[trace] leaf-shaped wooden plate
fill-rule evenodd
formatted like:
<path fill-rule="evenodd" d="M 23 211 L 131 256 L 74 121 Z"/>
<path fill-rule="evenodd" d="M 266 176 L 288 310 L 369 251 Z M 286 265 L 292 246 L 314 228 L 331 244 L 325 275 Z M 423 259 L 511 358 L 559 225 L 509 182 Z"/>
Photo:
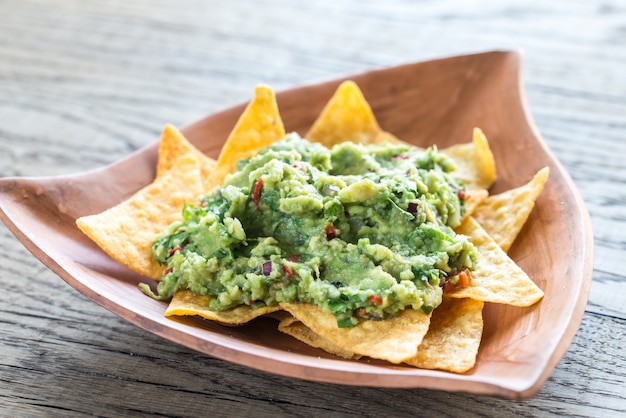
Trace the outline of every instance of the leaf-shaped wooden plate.
<path fill-rule="evenodd" d="M 526 183 L 541 167 L 550 166 L 551 176 L 526 226 L 509 253 L 545 292 L 544 300 L 528 309 L 489 304 L 485 310 L 485 327 L 476 367 L 464 375 L 388 364 L 376 361 L 350 361 L 333 357 L 278 332 L 274 321 L 264 317 L 242 327 L 229 328 L 195 319 L 164 319 L 165 304 L 144 296 L 136 285 L 147 280 L 115 263 L 75 227 L 76 217 L 99 212 L 123 200 L 154 179 L 157 144 L 151 145 L 108 167 L 77 175 L 49 178 L 7 178 L 0 180 L 0 202 L 2 221 L 32 253 L 78 291 L 126 320 L 155 334 L 217 358 L 277 374 L 323 382 L 386 387 L 417 387 L 522 398 L 535 394 L 566 351 L 580 323 L 588 295 L 592 268 L 592 236 L 587 211 L 569 176 L 551 154 L 530 121 L 520 87 L 520 58 L 516 52 L 497 51 L 404 65 L 353 76 L 375 112 L 382 128 L 405 140 L 422 146 L 436 144 L 441 148 L 460 142 L 469 142 L 475 125 L 483 129 L 490 141 L 497 162 L 498 178 L 491 192 L 495 193 Z M 286 129 L 304 134 L 342 79 L 280 92 L 277 98 Z M 244 108 L 243 104 L 209 116 L 183 129 L 190 142 L 214 158 Z"/>

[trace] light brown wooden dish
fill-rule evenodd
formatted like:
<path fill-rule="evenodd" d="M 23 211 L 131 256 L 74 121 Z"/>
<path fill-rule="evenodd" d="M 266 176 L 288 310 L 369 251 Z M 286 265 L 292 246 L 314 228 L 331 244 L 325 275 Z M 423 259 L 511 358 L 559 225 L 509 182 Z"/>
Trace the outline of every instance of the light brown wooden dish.
<path fill-rule="evenodd" d="M 497 181 L 490 192 L 495 193 L 526 183 L 541 167 L 550 166 L 551 176 L 527 224 L 509 253 L 545 292 L 544 300 L 528 309 L 488 304 L 485 310 L 485 330 L 475 369 L 463 375 L 391 365 L 373 360 L 350 361 L 336 358 L 277 332 L 274 320 L 262 318 L 242 327 L 230 328 L 195 319 L 170 320 L 162 316 L 167 305 L 144 296 L 136 285 L 147 280 L 115 263 L 75 227 L 75 218 L 102 211 L 132 195 L 137 190 L 152 181 L 155 171 L 157 143 L 153 144 L 108 167 L 82 174 L 50 178 L 5 178 L 0 180 L 0 219 L 35 256 L 82 294 L 132 323 L 162 337 L 220 359 L 277 374 L 316 381 L 365 386 L 423 388 L 521 398 L 534 396 L 566 351 L 582 319 L 591 282 L 593 244 L 589 216 L 572 180 L 547 148 L 531 122 L 520 87 L 520 57 L 516 52 L 497 51 L 430 61 L 377 70 L 349 77 L 357 82 L 372 107 L 382 128 L 409 142 L 424 146 L 436 143 L 440 148 L 460 142 L 470 142 L 474 126 L 482 128 L 490 141 L 497 164 Z M 276 95 L 286 129 L 304 134 L 342 79 L 283 91 Z M 183 129 L 189 141 L 214 158 L 243 109 L 243 104 L 209 116 Z"/>

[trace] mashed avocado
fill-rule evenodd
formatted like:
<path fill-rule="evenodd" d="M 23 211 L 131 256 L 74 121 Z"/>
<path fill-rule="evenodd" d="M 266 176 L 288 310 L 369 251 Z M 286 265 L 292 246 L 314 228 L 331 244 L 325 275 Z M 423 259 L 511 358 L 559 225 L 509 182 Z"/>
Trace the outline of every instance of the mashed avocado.
<path fill-rule="evenodd" d="M 167 268 L 155 294 L 143 289 L 157 299 L 168 299 L 178 290 L 188 289 L 199 295 L 212 295 L 211 310 L 225 310 L 242 305 L 256 307 L 284 302 L 310 302 L 334 313 L 340 327 L 351 327 L 363 319 L 385 319 L 408 307 L 428 313 L 441 303 L 443 281 L 475 266 L 476 250 L 467 237 L 455 234 L 452 228 L 459 224 L 464 211 L 464 186 L 448 175 L 454 168 L 450 160 L 432 148 L 422 150 L 408 146 L 391 144 L 363 146 L 344 142 L 330 149 L 290 134 L 251 158 L 240 161 L 235 172 L 227 177 L 223 185 L 207 193 L 197 205 L 186 204 L 181 221 L 174 223 L 156 239 L 152 247 L 155 258 Z"/>

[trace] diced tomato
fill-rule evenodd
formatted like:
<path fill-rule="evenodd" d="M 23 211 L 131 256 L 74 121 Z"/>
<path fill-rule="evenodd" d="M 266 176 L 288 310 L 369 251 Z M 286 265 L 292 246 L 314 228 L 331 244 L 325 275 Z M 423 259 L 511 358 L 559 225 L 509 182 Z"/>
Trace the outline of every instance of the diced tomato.
<path fill-rule="evenodd" d="M 377 306 L 381 304 L 382 302 L 382 298 L 378 294 L 374 294 L 369 297 L 369 302 L 373 305 Z"/>
<path fill-rule="evenodd" d="M 467 287 L 470 285 L 471 281 L 471 276 L 468 270 L 467 269 L 463 269 L 458 273 L 459 277 L 459 282 L 458 282 L 461 287 Z"/>
<path fill-rule="evenodd" d="M 465 269 L 460 270 L 454 274 L 446 278 L 443 284 L 443 289 L 444 293 L 450 292 L 455 290 L 459 288 L 468 287 L 471 283 L 471 275 L 468 269 L 464 268 Z"/>
<path fill-rule="evenodd" d="M 263 181 L 261 178 L 257 179 L 253 186 L 253 190 L 252 197 L 254 203 L 259 211 L 260 211 L 260 202 L 261 194 L 263 186 Z"/>
<path fill-rule="evenodd" d="M 457 191 L 457 195 L 461 200 L 465 200 L 467 199 L 467 195 L 464 189 L 463 188 L 459 188 Z"/>

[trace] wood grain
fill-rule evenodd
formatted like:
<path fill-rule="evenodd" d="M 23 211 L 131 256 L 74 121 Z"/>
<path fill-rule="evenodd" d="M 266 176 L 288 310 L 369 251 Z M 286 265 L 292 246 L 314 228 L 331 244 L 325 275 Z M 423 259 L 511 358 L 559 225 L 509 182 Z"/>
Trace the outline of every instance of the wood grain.
<path fill-rule="evenodd" d="M 365 362 L 342 362 L 319 359 L 320 353 L 312 349 L 304 350 L 276 330 L 276 323 L 261 320 L 250 326 L 223 328 L 196 322 L 165 320 L 163 304 L 145 297 L 136 286 L 146 279 L 124 269 L 105 255 L 76 226 L 76 217 L 103 211 L 123 200 L 154 179 L 154 147 L 147 148 L 109 167 L 85 174 L 43 179 L 0 179 L 0 216 L 28 249 L 79 292 L 130 322 L 163 337 L 212 356 L 276 374 L 319 381 L 363 386 L 428 388 L 526 398 L 535 394 L 566 351 L 580 323 L 589 291 L 592 267 L 590 222 L 568 177 L 555 160 L 546 155 L 545 146 L 530 130 L 519 96 L 519 54 L 497 51 L 403 65 L 350 77 L 361 87 L 379 121 L 404 139 L 421 146 L 434 143 L 443 148 L 459 141 L 464 142 L 477 125 L 491 133 L 491 146 L 499 175 L 493 192 L 509 189 L 534 176 L 540 167 L 551 166 L 550 180 L 536 204 L 533 213 L 509 254 L 543 289 L 545 303 L 521 310 L 498 304 L 490 304 L 485 310 L 485 328 L 476 367 L 466 376 L 416 369 L 398 370 L 394 367 L 369 365 Z M 338 86 L 339 80 L 287 90 L 277 95 L 282 117 L 290 128 L 305 133 Z M 242 105 L 205 117 L 182 131 L 191 142 L 215 157 L 242 111 Z M 564 237 L 559 247 L 549 245 L 552 236 Z"/>
<path fill-rule="evenodd" d="M 140 416 L 144 415 L 195 416 L 212 412 L 230 416 L 374 416 L 393 412 L 397 416 L 419 415 L 425 412 L 449 416 L 621 416 L 626 410 L 626 359 L 622 345 L 626 338 L 626 276 L 620 262 L 626 249 L 626 164 L 626 7 L 618 0 L 596 3 L 580 1 L 530 2 L 490 1 L 475 5 L 451 1 L 414 3 L 407 1 L 378 2 L 267 2 L 261 7 L 255 2 L 180 1 L 86 2 L 67 0 L 4 0 L 0 6 L 0 176 L 56 175 L 78 172 L 111 163 L 156 140 L 165 122 L 180 126 L 211 112 L 248 99 L 255 83 L 264 82 L 279 90 L 301 84 L 433 57 L 498 48 L 524 49 L 524 85 L 535 122 L 552 150 L 573 178 L 591 214 L 595 240 L 595 266 L 588 310 L 572 346 L 540 393 L 530 401 L 516 402 L 445 392 L 342 387 L 282 378 L 225 363 L 166 342 L 128 324 L 79 295 L 22 248 L 3 226 L 0 230 L 3 269 L 0 275 L 4 296 L 0 305 L 0 416 Z"/>

